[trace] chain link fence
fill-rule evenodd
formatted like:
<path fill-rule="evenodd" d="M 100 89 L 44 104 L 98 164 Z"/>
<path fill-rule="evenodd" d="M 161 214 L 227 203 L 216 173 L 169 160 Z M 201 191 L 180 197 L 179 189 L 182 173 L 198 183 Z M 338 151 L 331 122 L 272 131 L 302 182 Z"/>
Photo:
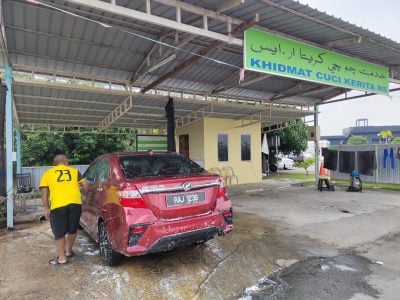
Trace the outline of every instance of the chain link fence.
<path fill-rule="evenodd" d="M 42 176 L 45 171 L 52 167 L 53 166 L 41 166 L 37 167 L 22 167 L 21 169 L 22 173 L 29 173 L 31 176 L 31 181 L 32 187 L 36 190 L 38 190 L 40 182 L 40 180 Z M 77 168 L 82 175 L 85 172 L 88 167 L 88 165 L 71 165 L 71 167 Z"/>
<path fill-rule="evenodd" d="M 375 151 L 375 157 L 376 169 L 373 170 L 373 175 L 371 176 L 360 174 L 363 181 L 382 183 L 389 183 L 400 184 L 400 162 L 398 154 L 400 150 L 400 144 L 376 144 L 374 145 L 336 145 L 331 148 L 338 151 L 337 171 L 331 171 L 331 176 L 336 179 L 349 179 L 350 175 L 351 174 L 339 172 L 339 165 L 340 151 L 356 151 L 355 160 L 356 171 L 357 171 L 358 161 L 357 151 Z M 393 156 L 390 154 L 393 153 Z"/>

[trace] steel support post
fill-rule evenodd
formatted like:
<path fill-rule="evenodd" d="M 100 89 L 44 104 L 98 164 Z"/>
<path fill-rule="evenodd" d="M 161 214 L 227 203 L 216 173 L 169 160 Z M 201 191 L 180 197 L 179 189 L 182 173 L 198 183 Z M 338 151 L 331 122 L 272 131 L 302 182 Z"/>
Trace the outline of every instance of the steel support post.
<path fill-rule="evenodd" d="M 318 185 L 319 173 L 319 138 L 317 133 L 318 121 L 318 105 L 314 105 L 314 125 L 315 129 L 314 142 L 315 154 L 314 152 L 315 158 L 315 174 L 316 182 Z"/>
<path fill-rule="evenodd" d="M 19 128 L 16 131 L 16 148 L 17 170 L 17 174 L 18 174 L 22 173 L 21 162 L 21 132 Z"/>
<path fill-rule="evenodd" d="M 7 228 L 12 229 L 13 227 L 13 163 L 13 92 L 12 88 L 13 82 L 13 71 L 11 65 L 6 65 L 5 70 L 5 79 L 7 87 L 6 102 L 6 179 L 7 201 Z"/>

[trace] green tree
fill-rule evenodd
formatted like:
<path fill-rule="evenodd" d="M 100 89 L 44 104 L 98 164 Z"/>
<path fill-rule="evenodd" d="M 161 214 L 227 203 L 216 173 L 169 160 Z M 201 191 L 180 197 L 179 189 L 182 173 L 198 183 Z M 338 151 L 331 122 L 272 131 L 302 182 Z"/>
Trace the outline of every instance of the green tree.
<path fill-rule="evenodd" d="M 23 166 L 29 166 L 52 165 L 52 158 L 57 154 L 63 153 L 67 154 L 68 150 L 63 138 L 63 135 L 56 133 L 34 133 L 36 132 L 26 133 L 22 132 L 21 137 L 21 150 L 22 154 L 21 161 Z"/>
<path fill-rule="evenodd" d="M 315 163 L 315 158 L 308 158 L 304 160 L 296 163 L 296 167 L 303 168 L 305 169 L 307 175 L 309 175 L 308 170 L 309 167 Z"/>
<path fill-rule="evenodd" d="M 394 137 L 392 141 L 392 143 L 396 144 L 400 144 L 400 137 Z"/>
<path fill-rule="evenodd" d="M 392 137 L 392 133 L 391 130 L 382 130 L 384 131 L 380 131 L 380 137 L 386 139 Z"/>
<path fill-rule="evenodd" d="M 386 142 L 387 144 L 388 142 L 388 140 L 393 136 L 391 130 L 382 130 L 384 131 L 380 131 L 379 135 L 382 140 L 383 138 Z"/>
<path fill-rule="evenodd" d="M 351 145 L 368 144 L 368 140 L 365 136 L 353 135 L 347 140 L 347 144 Z"/>
<path fill-rule="evenodd" d="M 29 166 L 51 165 L 54 156 L 61 153 L 65 154 L 69 159 L 70 164 L 89 164 L 93 159 L 102 154 L 110 152 L 123 151 L 130 151 L 134 150 L 135 142 L 135 134 L 111 134 L 67 133 L 49 133 L 23 132 L 21 138 L 22 166 Z"/>
<path fill-rule="evenodd" d="M 284 153 L 284 154 L 288 154 L 293 151 L 293 152 L 300 153 L 307 149 L 307 128 L 302 120 L 292 120 L 288 121 L 288 125 L 286 128 L 279 130 L 278 134 L 281 138 L 280 151 Z"/>

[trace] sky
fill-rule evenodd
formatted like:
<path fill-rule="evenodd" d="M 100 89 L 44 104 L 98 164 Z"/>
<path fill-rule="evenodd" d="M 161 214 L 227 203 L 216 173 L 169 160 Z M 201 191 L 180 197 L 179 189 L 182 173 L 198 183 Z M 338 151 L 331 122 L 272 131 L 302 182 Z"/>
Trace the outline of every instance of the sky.
<path fill-rule="evenodd" d="M 389 94 L 395 97 L 388 97 L 383 95 L 379 95 L 324 105 L 320 105 L 319 123 L 321 131 L 321 135 L 341 135 L 343 128 L 355 126 L 357 119 L 368 119 L 369 126 L 400 125 L 400 91 Z M 299 2 L 303 4 L 307 4 L 311 7 L 327 13 L 343 20 L 364 28 L 400 43 L 400 21 L 399 17 L 400 7 L 400 0 L 337 0 L 333 1 L 321 0 L 300 0 Z M 398 85 L 391 85 L 390 88 L 400 87 Z M 357 95 L 361 92 L 351 92 Z M 343 95 L 338 97 L 343 98 Z"/>

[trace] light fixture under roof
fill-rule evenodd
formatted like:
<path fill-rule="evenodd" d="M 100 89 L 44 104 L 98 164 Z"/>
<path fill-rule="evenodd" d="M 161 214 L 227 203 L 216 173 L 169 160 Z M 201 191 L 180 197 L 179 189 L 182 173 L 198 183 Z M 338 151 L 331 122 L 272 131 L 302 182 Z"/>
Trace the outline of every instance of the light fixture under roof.
<path fill-rule="evenodd" d="M 155 65 L 151 67 L 148 71 L 149 72 L 151 72 L 155 70 L 168 63 L 176 58 L 176 54 L 172 55 L 161 61 Z"/>

